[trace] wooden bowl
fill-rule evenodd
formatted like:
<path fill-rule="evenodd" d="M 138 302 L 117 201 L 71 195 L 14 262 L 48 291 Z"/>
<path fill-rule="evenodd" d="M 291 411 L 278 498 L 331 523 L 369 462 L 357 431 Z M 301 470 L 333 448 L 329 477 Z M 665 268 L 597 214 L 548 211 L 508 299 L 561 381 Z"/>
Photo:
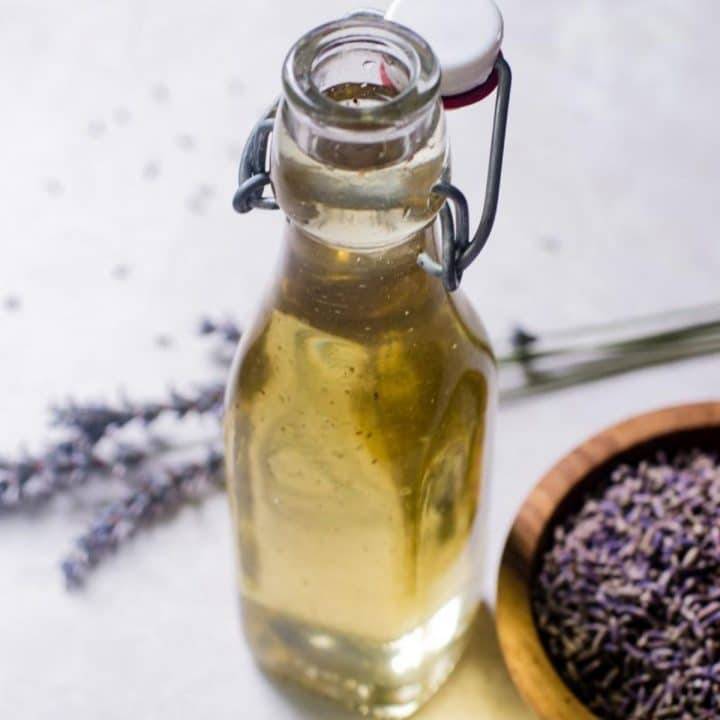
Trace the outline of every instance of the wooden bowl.
<path fill-rule="evenodd" d="M 683 449 L 720 449 L 720 401 L 667 408 L 641 415 L 613 426 L 590 439 L 562 459 L 544 476 L 528 497 L 516 517 L 504 549 L 499 576 L 497 602 L 497 626 L 502 653 L 514 682 L 526 701 L 543 720 L 588 720 L 597 718 L 575 696 L 559 675 L 545 651 L 536 628 L 531 606 L 531 583 L 536 575 L 539 559 L 549 544 L 552 530 L 561 518 L 576 507 L 593 484 L 606 479 L 615 466 L 623 462 L 636 462 L 662 449 L 670 453 Z"/>

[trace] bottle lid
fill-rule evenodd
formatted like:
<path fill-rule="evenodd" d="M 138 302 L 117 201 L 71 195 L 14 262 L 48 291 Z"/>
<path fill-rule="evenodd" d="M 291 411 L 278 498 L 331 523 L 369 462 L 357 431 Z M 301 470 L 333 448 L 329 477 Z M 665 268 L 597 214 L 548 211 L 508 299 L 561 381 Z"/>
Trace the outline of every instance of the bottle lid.
<path fill-rule="evenodd" d="M 471 102 L 487 94 L 477 92 L 491 77 L 500 49 L 503 33 L 503 21 L 499 10 L 492 0 L 393 0 L 385 16 L 389 20 L 405 25 L 420 34 L 431 46 L 438 57 L 442 73 L 440 92 L 444 99 L 460 96 L 467 97 Z"/>

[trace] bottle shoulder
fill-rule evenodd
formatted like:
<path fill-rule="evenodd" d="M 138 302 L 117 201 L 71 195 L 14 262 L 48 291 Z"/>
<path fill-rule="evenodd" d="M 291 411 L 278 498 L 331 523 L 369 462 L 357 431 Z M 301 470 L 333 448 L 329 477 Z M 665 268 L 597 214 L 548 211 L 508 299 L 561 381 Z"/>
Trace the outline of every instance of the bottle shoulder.
<path fill-rule="evenodd" d="M 395 382 L 419 392 L 453 383 L 463 373 L 477 374 L 489 379 L 495 378 L 494 360 L 483 322 L 467 299 L 456 293 L 431 307 L 425 306 L 382 316 L 358 318 L 352 313 L 335 312 L 336 308 L 326 308 L 316 313 L 292 313 L 273 293 L 261 307 L 239 345 L 230 375 L 228 390 L 228 406 L 242 395 L 255 395 L 282 376 L 294 384 L 301 375 L 304 384 L 330 382 L 332 377 L 350 378 L 363 376 L 367 383 Z"/>

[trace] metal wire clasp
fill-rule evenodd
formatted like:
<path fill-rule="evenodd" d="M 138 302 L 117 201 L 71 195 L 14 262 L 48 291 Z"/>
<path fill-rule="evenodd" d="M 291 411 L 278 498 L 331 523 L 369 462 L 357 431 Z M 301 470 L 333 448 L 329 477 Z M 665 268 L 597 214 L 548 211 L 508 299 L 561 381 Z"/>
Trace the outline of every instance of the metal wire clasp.
<path fill-rule="evenodd" d="M 442 236 L 441 263 L 437 262 L 423 252 L 418 258 L 418 263 L 426 272 L 441 279 L 446 289 L 452 292 L 459 287 L 463 273 L 475 259 L 487 243 L 496 215 L 502 168 L 511 83 L 511 69 L 501 53 L 495 63 L 493 75 L 487 82 L 498 82 L 483 210 L 477 230 L 471 240 L 469 234 L 469 213 L 467 200 L 461 190 L 447 181 L 436 184 L 432 190 L 446 198 L 440 212 Z"/>
<path fill-rule="evenodd" d="M 277 204 L 273 198 L 263 197 L 264 188 L 271 183 L 270 174 L 266 166 L 267 150 L 271 133 L 274 125 L 274 117 L 279 101 L 275 101 L 271 107 L 255 125 L 243 149 L 240 162 L 239 171 L 238 187 L 233 198 L 233 208 L 239 213 L 245 213 L 254 208 L 267 209 L 279 209 Z"/>
<path fill-rule="evenodd" d="M 467 199 L 460 189 L 445 179 L 431 189 L 446 198 L 439 213 L 442 233 L 441 262 L 437 262 L 426 253 L 420 253 L 417 264 L 430 274 L 441 279 L 446 289 L 452 292 L 458 288 L 464 272 L 485 246 L 493 226 L 497 209 L 503 159 L 511 83 L 511 70 L 501 53 L 496 60 L 493 73 L 486 84 L 497 83 L 492 135 L 483 208 L 479 224 L 471 239 L 469 232 L 469 213 Z M 278 104 L 277 100 L 253 129 L 244 147 L 239 167 L 239 186 L 233 198 L 233 208 L 240 213 L 245 213 L 254 208 L 278 209 L 275 199 L 263 196 L 264 188 L 272 182 L 266 164 L 267 150 Z"/>

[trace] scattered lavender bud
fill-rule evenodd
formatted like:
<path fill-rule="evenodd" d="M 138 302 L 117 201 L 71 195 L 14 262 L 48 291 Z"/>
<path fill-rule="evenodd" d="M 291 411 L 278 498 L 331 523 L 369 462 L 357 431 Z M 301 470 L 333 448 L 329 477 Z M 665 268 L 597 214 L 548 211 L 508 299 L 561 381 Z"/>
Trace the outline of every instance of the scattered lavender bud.
<path fill-rule="evenodd" d="M 217 340 L 212 356 L 216 363 L 220 366 L 225 368 L 229 367 L 232 362 L 241 333 L 239 328 L 232 320 L 220 321 L 215 321 L 209 318 L 204 318 L 199 327 L 199 334 L 216 338 Z"/>
<path fill-rule="evenodd" d="M 130 112 L 126 107 L 120 106 L 115 108 L 113 112 L 113 119 L 115 123 L 119 126 L 124 126 L 128 125 L 132 117 Z"/>
<path fill-rule="evenodd" d="M 126 279 L 130 275 L 131 269 L 129 265 L 123 264 L 118 264 L 113 267 L 112 271 L 112 275 L 115 279 L 122 280 Z"/>
<path fill-rule="evenodd" d="M 21 306 L 21 301 L 18 295 L 9 295 L 4 298 L 3 303 L 4 309 L 11 312 L 19 310 Z"/>
<path fill-rule="evenodd" d="M 106 124 L 101 120 L 93 120 L 88 124 L 87 131 L 89 136 L 96 139 L 102 136 L 106 131 Z"/>
<path fill-rule="evenodd" d="M 160 172 L 160 166 L 158 162 L 153 161 L 149 161 L 145 163 L 142 169 L 142 177 L 147 180 L 154 180 L 159 176 Z"/>
<path fill-rule="evenodd" d="M 538 337 L 521 326 L 516 326 L 513 331 L 511 337 L 511 343 L 514 350 L 519 354 L 526 350 L 535 343 L 537 342 Z"/>
<path fill-rule="evenodd" d="M 207 209 L 208 203 L 215 193 L 214 188 L 209 185 L 201 185 L 186 199 L 186 205 L 189 210 L 197 214 L 204 214 Z"/>
<path fill-rule="evenodd" d="M 186 151 L 189 151 L 195 148 L 196 143 L 194 137 L 189 134 L 180 134 L 176 139 L 176 143 L 179 148 Z"/>
<path fill-rule="evenodd" d="M 47 193 L 52 196 L 58 196 L 62 195 L 64 191 L 64 187 L 60 181 L 56 178 L 50 178 L 46 179 L 44 186 Z"/>
<path fill-rule="evenodd" d="M 561 249 L 562 245 L 561 241 L 556 236 L 552 235 L 545 235 L 540 238 L 540 243 L 543 249 L 547 252 L 551 254 L 555 254 Z"/>
<path fill-rule="evenodd" d="M 199 332 L 202 335 L 214 335 L 224 341 L 234 345 L 240 340 L 241 332 L 237 324 L 230 320 L 220 321 L 216 321 L 210 318 L 206 317 L 200 321 Z"/>
<path fill-rule="evenodd" d="M 245 88 L 245 84 L 242 78 L 238 76 L 234 76 L 229 79 L 227 86 L 228 92 L 232 95 L 240 95 L 244 92 Z"/>
<path fill-rule="evenodd" d="M 169 101 L 170 94 L 169 89 L 163 83 L 158 83 L 151 88 L 151 96 L 156 103 L 163 104 Z"/>
<path fill-rule="evenodd" d="M 165 349 L 172 347 L 174 343 L 173 338 L 166 334 L 159 334 L 155 336 L 155 343 L 157 347 Z"/>

